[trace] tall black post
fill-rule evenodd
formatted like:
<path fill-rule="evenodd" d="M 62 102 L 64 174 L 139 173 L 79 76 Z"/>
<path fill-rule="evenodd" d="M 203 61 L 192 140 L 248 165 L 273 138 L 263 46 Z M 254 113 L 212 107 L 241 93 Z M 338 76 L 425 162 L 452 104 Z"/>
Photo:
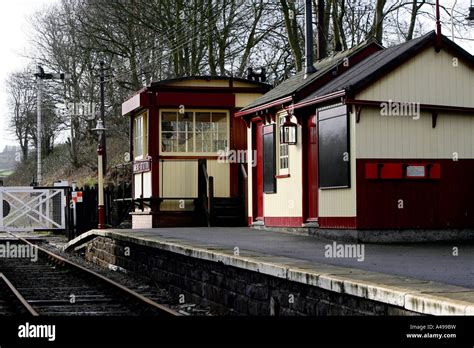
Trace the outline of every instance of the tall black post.
<path fill-rule="evenodd" d="M 435 3 L 436 9 L 436 37 L 435 44 L 436 52 L 439 52 L 441 49 L 441 28 L 440 15 L 439 0 L 436 0 L 436 5 Z"/>
<path fill-rule="evenodd" d="M 326 39 L 324 35 L 324 28 L 325 6 L 325 1 L 323 0 L 318 0 L 317 5 L 318 3 L 317 14 L 317 60 L 320 60 L 326 57 L 327 55 Z"/>
<path fill-rule="evenodd" d="M 312 16 L 313 18 L 312 9 L 312 0 L 306 0 L 305 7 L 305 66 L 305 78 L 310 74 L 314 73 L 317 70 L 314 68 L 313 49 L 313 37 Z"/>

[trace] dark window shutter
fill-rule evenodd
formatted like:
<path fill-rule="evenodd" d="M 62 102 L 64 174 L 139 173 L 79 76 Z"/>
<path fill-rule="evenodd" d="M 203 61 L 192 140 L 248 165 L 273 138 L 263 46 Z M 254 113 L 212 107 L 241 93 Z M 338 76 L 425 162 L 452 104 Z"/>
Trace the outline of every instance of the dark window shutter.
<path fill-rule="evenodd" d="M 350 160 L 349 156 L 350 152 L 348 111 L 346 105 L 318 111 L 319 155 L 319 188 L 346 188 L 350 187 Z"/>
<path fill-rule="evenodd" d="M 275 124 L 264 126 L 263 129 L 263 191 L 266 193 L 276 193 L 276 160 L 275 137 Z"/>

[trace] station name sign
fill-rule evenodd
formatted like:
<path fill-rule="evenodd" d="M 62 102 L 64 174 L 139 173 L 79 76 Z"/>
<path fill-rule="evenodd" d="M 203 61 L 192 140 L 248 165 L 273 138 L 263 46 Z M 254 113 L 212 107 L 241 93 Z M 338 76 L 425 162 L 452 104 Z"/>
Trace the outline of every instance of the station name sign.
<path fill-rule="evenodd" d="M 144 160 L 134 161 L 133 166 L 133 172 L 134 174 L 139 173 L 147 172 L 151 171 L 151 158 L 148 158 Z"/>

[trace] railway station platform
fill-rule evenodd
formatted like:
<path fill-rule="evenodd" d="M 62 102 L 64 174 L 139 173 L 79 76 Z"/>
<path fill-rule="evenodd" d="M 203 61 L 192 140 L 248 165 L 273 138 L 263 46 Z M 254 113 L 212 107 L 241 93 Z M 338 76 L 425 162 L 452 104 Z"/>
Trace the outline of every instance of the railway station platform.
<path fill-rule="evenodd" d="M 136 272 L 149 276 L 158 282 L 168 284 L 176 294 L 185 294 L 188 301 L 206 301 L 214 306 L 230 309 L 238 314 L 325 315 L 351 314 L 356 315 L 374 314 L 383 315 L 474 315 L 474 242 L 450 243 L 429 243 L 390 245 L 367 244 L 354 246 L 337 242 L 281 232 L 262 231 L 246 228 L 162 228 L 141 230 L 92 230 L 71 241 L 65 246 L 65 250 L 85 250 L 86 258 L 93 262 L 125 271 Z M 359 253 L 350 255 L 343 253 L 351 250 Z"/>

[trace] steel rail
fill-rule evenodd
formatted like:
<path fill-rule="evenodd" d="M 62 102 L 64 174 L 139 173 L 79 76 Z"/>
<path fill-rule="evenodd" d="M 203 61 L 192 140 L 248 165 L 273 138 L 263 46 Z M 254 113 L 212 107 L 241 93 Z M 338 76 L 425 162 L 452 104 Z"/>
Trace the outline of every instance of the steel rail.
<path fill-rule="evenodd" d="M 7 231 L 6 232 L 11 235 L 15 238 L 35 248 L 44 254 L 60 262 L 87 274 L 100 280 L 110 285 L 119 290 L 127 295 L 136 299 L 160 311 L 172 316 L 181 316 L 181 314 L 146 297 L 106 277 L 87 268 L 73 262 L 56 254 L 38 246 L 19 236 Z"/>
<path fill-rule="evenodd" d="M 23 296 L 15 287 L 3 273 L 0 273 L 0 277 L 4 282 L 17 299 L 18 299 L 26 310 L 33 316 L 39 316 L 38 312 L 33 308 Z"/>

